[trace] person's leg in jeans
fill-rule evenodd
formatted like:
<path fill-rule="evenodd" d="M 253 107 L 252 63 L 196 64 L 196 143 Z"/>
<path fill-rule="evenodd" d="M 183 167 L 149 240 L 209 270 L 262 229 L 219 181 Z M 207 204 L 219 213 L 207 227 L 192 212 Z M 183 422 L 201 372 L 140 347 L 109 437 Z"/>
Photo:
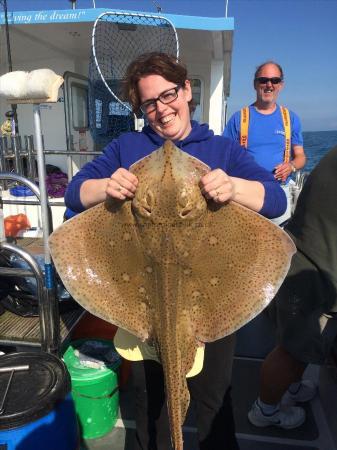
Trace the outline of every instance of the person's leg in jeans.
<path fill-rule="evenodd" d="M 196 376 L 188 379 L 190 393 L 196 405 L 197 425 L 200 450 L 239 450 L 235 435 L 235 427 L 231 402 L 230 387 L 235 339 L 234 334 L 227 337 L 206 345 L 204 363 L 202 372 Z"/>
<path fill-rule="evenodd" d="M 171 442 L 169 424 L 166 405 L 166 400 L 164 390 L 164 380 L 162 367 L 159 363 L 150 360 L 146 360 L 132 363 L 132 379 L 135 393 L 136 437 L 135 450 L 171 450 Z"/>
<path fill-rule="evenodd" d="M 200 450 L 239 450 L 235 435 L 235 428 L 232 410 L 230 391 L 230 385 L 235 339 L 233 335 L 206 345 L 204 363 L 202 372 L 196 376 L 188 379 L 188 386 L 196 407 L 197 425 Z M 141 361 L 132 364 L 132 372 L 136 398 L 136 441 L 135 450 L 171 450 L 170 432 L 167 411 L 162 366 L 153 361 Z"/>

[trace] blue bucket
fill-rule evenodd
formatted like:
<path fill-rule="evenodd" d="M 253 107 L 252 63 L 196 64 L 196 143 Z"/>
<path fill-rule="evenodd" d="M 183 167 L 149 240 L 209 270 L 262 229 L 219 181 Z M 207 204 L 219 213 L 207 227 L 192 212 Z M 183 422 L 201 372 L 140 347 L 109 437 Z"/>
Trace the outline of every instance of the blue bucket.
<path fill-rule="evenodd" d="M 79 450 L 79 436 L 76 415 L 72 398 L 70 392 L 71 388 L 69 375 L 63 362 L 55 356 L 41 352 L 24 352 L 5 355 L 0 357 L 0 404 L 4 404 L 0 416 L 0 447 L 9 450 Z M 24 370 L 8 370 L 20 367 Z"/>

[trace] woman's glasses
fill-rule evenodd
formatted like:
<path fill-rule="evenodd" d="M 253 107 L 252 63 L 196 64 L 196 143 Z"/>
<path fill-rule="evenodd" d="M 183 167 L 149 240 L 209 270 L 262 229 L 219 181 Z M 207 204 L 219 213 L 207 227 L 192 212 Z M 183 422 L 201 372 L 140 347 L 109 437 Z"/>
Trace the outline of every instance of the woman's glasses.
<path fill-rule="evenodd" d="M 266 83 L 271 82 L 273 85 L 281 83 L 284 80 L 280 77 L 270 77 L 272 78 L 264 77 L 258 77 L 254 80 L 256 81 L 260 84 L 268 84 Z"/>
<path fill-rule="evenodd" d="M 144 114 L 148 114 L 156 110 L 157 108 L 157 102 L 159 101 L 163 104 L 169 104 L 176 100 L 178 96 L 178 93 L 179 89 L 183 86 L 179 85 L 178 85 L 175 87 L 167 90 L 163 92 L 156 98 L 150 99 L 146 101 L 140 105 L 140 109 Z"/>

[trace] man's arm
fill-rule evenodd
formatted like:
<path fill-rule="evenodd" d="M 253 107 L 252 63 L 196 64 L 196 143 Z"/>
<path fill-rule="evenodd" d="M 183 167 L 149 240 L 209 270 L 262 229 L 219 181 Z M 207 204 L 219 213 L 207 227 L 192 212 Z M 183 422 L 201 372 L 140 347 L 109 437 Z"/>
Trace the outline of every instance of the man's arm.
<path fill-rule="evenodd" d="M 297 170 L 299 170 L 303 168 L 306 162 L 306 157 L 303 146 L 299 145 L 294 145 L 292 149 L 293 151 L 294 158 L 291 161 L 292 166 Z"/>
<path fill-rule="evenodd" d="M 293 159 L 288 162 L 284 162 L 276 166 L 274 175 L 276 179 L 284 181 L 288 178 L 291 173 L 304 167 L 306 162 L 306 158 L 303 146 L 299 145 L 293 145 L 292 150 L 293 155 L 294 155 Z"/>

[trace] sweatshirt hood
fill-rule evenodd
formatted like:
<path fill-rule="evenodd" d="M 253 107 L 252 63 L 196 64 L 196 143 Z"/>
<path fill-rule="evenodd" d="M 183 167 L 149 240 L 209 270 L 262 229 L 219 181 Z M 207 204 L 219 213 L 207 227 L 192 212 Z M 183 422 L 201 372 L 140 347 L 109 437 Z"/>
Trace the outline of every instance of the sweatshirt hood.
<path fill-rule="evenodd" d="M 191 143 L 199 143 L 203 141 L 207 140 L 213 136 L 214 136 L 214 131 L 210 130 L 208 124 L 199 124 L 198 122 L 191 120 L 191 126 L 192 128 L 190 134 L 184 139 L 180 141 L 173 141 L 178 148 L 183 149 L 187 145 Z M 160 136 L 149 126 L 145 126 L 142 130 L 151 141 L 159 147 L 164 143 L 166 139 Z"/>

